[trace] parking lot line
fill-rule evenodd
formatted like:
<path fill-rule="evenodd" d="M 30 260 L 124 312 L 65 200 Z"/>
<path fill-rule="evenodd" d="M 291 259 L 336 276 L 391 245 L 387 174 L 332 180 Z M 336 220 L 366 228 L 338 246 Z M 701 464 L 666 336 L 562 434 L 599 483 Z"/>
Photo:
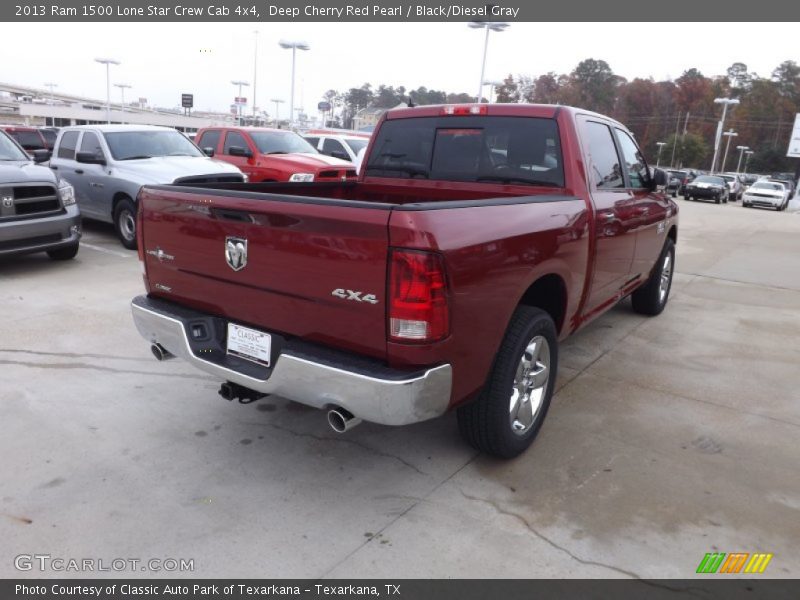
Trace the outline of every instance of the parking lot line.
<path fill-rule="evenodd" d="M 129 258 L 132 254 L 125 253 L 105 248 L 84 242 L 82 241 L 80 245 L 83 247 L 91 249 L 100 252 L 104 253 L 109 254 L 123 258 Z"/>

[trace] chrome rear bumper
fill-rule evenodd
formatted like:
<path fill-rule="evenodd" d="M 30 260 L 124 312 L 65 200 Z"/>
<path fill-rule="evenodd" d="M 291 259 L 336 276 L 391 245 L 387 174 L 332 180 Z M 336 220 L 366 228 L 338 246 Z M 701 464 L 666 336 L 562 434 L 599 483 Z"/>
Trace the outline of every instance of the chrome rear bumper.
<path fill-rule="evenodd" d="M 447 364 L 410 373 L 395 370 L 354 357 L 350 366 L 347 354 L 320 350 L 316 355 L 313 349 L 294 350 L 287 343 L 273 359 L 273 368 L 254 369 L 240 361 L 241 369 L 217 348 L 203 357 L 199 357 L 187 333 L 187 323 L 195 319 L 215 320 L 212 316 L 195 312 L 161 300 L 138 296 L 132 302 L 133 319 L 140 334 L 151 344 L 158 344 L 177 357 L 184 359 L 197 368 L 212 375 L 262 393 L 278 395 L 317 408 L 341 407 L 363 420 L 388 425 L 405 425 L 434 418 L 446 412 L 450 399 L 452 379 L 452 367 Z M 215 340 L 215 344 L 224 344 L 224 340 Z"/>

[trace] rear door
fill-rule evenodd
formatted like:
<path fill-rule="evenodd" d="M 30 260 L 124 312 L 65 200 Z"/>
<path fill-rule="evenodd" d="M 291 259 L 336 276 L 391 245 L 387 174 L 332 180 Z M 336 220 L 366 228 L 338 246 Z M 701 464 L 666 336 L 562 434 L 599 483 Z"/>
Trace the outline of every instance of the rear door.
<path fill-rule="evenodd" d="M 89 187 L 84 166 L 75 160 L 81 131 L 77 130 L 64 131 L 57 143 L 56 151 L 50 162 L 50 167 L 62 178 L 72 185 L 75 190 L 76 200 L 84 217 L 98 217 L 97 213 L 92 208 L 92 204 L 89 195 Z"/>
<path fill-rule="evenodd" d="M 288 196 L 240 193 L 235 198 L 213 190 L 182 193 L 172 188 L 144 189 L 140 195 L 147 276 L 151 293 L 251 327 L 383 358 L 386 351 L 385 300 L 389 209 L 386 205 L 326 200 L 299 202 Z"/>
<path fill-rule="evenodd" d="M 583 116 L 578 118 L 586 148 L 593 204 L 595 208 L 594 227 L 596 241 L 594 270 L 585 312 L 591 312 L 619 298 L 621 290 L 630 279 L 635 251 L 637 219 L 635 213 L 635 196 L 627 187 L 618 150 L 609 123 Z"/>

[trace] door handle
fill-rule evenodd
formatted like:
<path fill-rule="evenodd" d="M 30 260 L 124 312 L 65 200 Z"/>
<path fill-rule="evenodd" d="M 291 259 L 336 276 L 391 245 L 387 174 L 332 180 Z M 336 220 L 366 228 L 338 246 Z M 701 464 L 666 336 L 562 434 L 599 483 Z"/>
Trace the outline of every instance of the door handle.
<path fill-rule="evenodd" d="M 78 174 L 82 174 L 85 172 L 81 169 L 75 169 L 75 173 Z"/>

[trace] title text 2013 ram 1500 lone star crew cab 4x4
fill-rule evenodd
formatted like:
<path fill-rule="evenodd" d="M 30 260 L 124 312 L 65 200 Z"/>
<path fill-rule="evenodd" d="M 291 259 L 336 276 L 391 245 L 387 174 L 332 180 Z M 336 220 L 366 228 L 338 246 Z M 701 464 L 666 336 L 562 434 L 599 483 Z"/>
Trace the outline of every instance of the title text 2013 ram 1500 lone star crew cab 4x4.
<path fill-rule="evenodd" d="M 670 292 L 677 235 L 677 204 L 655 189 L 667 183 L 664 171 L 649 169 L 628 129 L 607 117 L 574 108 L 545 105 L 480 105 L 398 108 L 385 114 L 371 140 L 358 182 L 342 183 L 145 186 L 139 195 L 140 251 L 147 294 L 132 301 L 135 324 L 158 358 L 179 357 L 225 381 L 220 392 L 227 398 L 253 399 L 271 393 L 327 410 L 331 426 L 342 432 L 361 419 L 394 426 L 417 422 L 457 409 L 460 431 L 473 446 L 496 456 L 514 457 L 530 445 L 547 413 L 556 378 L 559 341 L 630 294 L 635 311 L 655 316 L 664 309 Z"/>

